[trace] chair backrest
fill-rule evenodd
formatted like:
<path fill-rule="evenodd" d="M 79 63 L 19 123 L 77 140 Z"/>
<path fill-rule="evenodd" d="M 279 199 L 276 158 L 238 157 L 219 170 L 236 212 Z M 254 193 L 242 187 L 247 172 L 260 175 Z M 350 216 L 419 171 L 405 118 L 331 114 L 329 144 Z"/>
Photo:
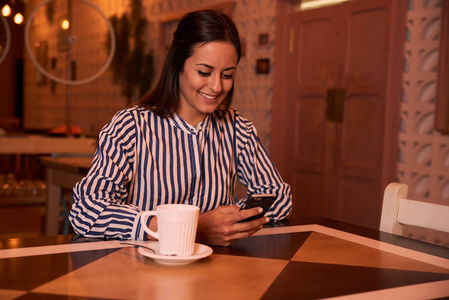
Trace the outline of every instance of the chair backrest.
<path fill-rule="evenodd" d="M 408 191 L 408 185 L 394 182 L 388 185 L 385 190 L 380 225 L 380 231 L 382 231 L 399 235 L 402 235 L 404 224 L 436 230 L 445 232 L 449 232 L 449 206 L 407 199 Z"/>

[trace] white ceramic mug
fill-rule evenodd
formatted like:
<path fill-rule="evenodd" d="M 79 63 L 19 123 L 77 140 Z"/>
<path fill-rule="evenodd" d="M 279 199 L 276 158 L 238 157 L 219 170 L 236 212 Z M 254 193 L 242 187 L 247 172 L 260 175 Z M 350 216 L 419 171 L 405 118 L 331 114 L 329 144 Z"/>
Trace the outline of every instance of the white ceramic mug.
<path fill-rule="evenodd" d="M 199 215 L 199 207 L 191 205 L 179 204 L 167 204 L 163 205 L 157 206 L 156 211 L 147 211 L 142 214 L 141 219 L 141 223 L 145 232 L 158 239 L 159 241 L 159 250 L 160 254 L 165 255 L 190 256 L 193 254 L 194 248 Z M 147 227 L 146 223 L 147 217 L 152 215 L 157 216 L 157 224 L 158 230 L 156 233 Z"/>

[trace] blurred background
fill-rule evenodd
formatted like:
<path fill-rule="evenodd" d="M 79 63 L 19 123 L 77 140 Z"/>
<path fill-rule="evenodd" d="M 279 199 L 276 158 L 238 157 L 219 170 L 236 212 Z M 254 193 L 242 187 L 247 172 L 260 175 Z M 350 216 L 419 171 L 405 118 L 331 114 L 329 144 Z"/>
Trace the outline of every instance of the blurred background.
<path fill-rule="evenodd" d="M 243 56 L 236 76 L 234 106 L 255 124 L 261 138 L 286 181 L 294 187 L 295 216 L 325 216 L 372 228 L 378 228 L 383 188 L 388 181 L 400 181 L 410 185 L 410 197 L 432 202 L 449 204 L 449 136 L 435 121 L 442 104 L 438 102 L 438 67 L 441 62 L 440 47 L 448 36 L 441 33 L 444 0 L 399 0 L 389 1 L 355 0 L 314 8 L 306 7 L 316 1 L 268 0 L 90 0 L 1 0 L 0 45 L 0 206 L 0 237 L 45 235 L 45 206 L 48 189 L 44 165 L 39 158 L 44 155 L 76 152 L 86 154 L 93 153 L 98 133 L 117 111 L 131 104 L 150 88 L 160 71 L 172 33 L 183 14 L 196 9 L 219 9 L 232 17 L 241 33 Z M 345 89 L 342 120 L 334 122 L 326 115 L 329 93 L 337 94 Z M 449 239 L 442 233 L 409 228 L 407 236 L 449 246 Z M 352 158 L 360 159 L 356 163 L 376 162 L 375 169 L 364 168 L 355 179 L 340 170 Z M 381 78 L 381 89 L 362 96 L 361 90 L 371 90 L 373 78 Z M 300 168 L 291 162 L 300 160 L 310 165 L 319 160 L 318 169 Z M 58 138 L 76 142 L 65 147 L 49 146 Z M 65 212 L 61 210 L 59 233 L 63 233 Z M 65 190 L 63 199 L 70 205 L 70 192 Z M 34 137 L 55 139 L 38 141 Z M 378 109 L 382 113 L 371 118 Z"/>

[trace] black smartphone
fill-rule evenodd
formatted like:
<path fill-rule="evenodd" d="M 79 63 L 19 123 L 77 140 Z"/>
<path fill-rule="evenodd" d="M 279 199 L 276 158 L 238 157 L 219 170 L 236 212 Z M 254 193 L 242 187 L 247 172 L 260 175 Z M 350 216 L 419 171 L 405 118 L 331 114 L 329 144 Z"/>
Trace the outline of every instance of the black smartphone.
<path fill-rule="evenodd" d="M 274 202 L 276 200 L 277 196 L 276 194 L 253 194 L 248 197 L 243 206 L 242 209 L 248 209 L 256 207 L 261 207 L 264 211 L 256 216 L 250 217 L 239 222 L 244 222 L 263 217 Z"/>

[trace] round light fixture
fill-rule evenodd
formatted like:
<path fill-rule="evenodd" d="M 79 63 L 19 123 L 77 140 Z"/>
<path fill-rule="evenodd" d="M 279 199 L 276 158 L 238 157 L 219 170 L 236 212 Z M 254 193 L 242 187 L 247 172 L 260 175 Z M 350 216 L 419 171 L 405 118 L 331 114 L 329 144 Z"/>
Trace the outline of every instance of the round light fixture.
<path fill-rule="evenodd" d="M 69 85 L 79 85 L 91 82 L 100 76 L 106 71 L 113 59 L 115 52 L 116 46 L 116 42 L 114 30 L 110 21 L 100 9 L 95 5 L 91 2 L 87 0 L 78 0 L 90 6 L 99 13 L 106 23 L 109 30 L 110 42 L 110 52 L 105 64 L 103 66 L 98 72 L 91 76 L 87 78 L 80 80 L 73 80 L 63 79 L 53 75 L 43 68 L 39 63 L 34 56 L 30 46 L 29 37 L 30 28 L 32 23 L 32 20 L 37 11 L 44 5 L 57 0 L 46 0 L 37 6 L 30 14 L 26 23 L 25 30 L 25 47 L 28 54 L 32 62 L 40 72 L 52 80 L 56 81 L 57 83 Z M 69 36 L 69 41 L 73 42 L 75 38 Z M 69 21 L 67 21 L 67 26 L 70 26 Z"/>

